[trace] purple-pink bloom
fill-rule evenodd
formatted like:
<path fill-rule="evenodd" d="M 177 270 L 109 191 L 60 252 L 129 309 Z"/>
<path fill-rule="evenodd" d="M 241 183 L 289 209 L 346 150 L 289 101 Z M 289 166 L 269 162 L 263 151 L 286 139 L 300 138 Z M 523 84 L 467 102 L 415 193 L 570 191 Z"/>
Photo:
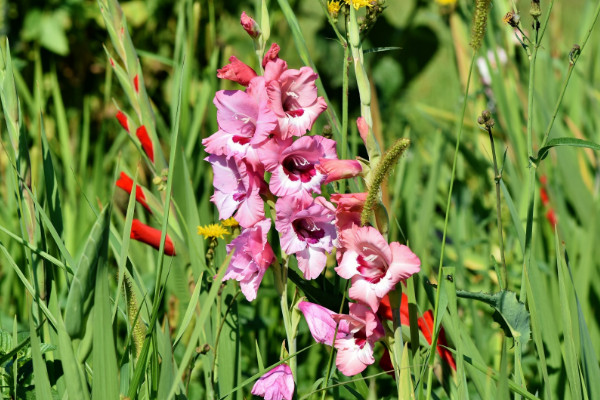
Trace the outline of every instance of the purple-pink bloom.
<path fill-rule="evenodd" d="M 202 141 L 208 153 L 216 155 L 238 155 L 244 158 L 256 168 L 261 165 L 257 151 L 257 147 L 264 143 L 277 128 L 277 118 L 268 107 L 263 77 L 257 77 L 252 79 L 246 91 L 220 91 L 215 94 L 214 103 L 217 108 L 217 120 L 220 130 Z"/>
<path fill-rule="evenodd" d="M 251 392 L 253 395 L 262 397 L 266 400 L 291 400 L 293 395 L 295 386 L 293 376 L 290 367 L 286 364 L 281 364 L 263 375 L 254 385 Z"/>
<path fill-rule="evenodd" d="M 275 206 L 276 212 L 276 219 L 275 226 L 280 235 L 281 247 L 287 255 L 295 254 L 298 262 L 298 267 L 303 273 L 305 279 L 313 279 L 319 276 L 325 267 L 328 253 L 333 249 L 333 243 L 336 238 L 336 231 L 334 222 L 334 213 L 328 208 L 317 202 L 308 203 L 301 200 L 288 197 L 283 197 L 278 199 Z"/>
<path fill-rule="evenodd" d="M 227 247 L 228 252 L 234 252 L 223 280 L 236 279 L 240 284 L 241 290 L 248 301 L 252 301 L 256 298 L 258 289 L 263 278 L 265 272 L 275 258 L 273 251 L 267 239 L 268 233 L 271 226 L 271 219 L 263 219 L 250 228 L 243 229 L 241 234 L 232 241 Z"/>
<path fill-rule="evenodd" d="M 285 139 L 294 136 L 301 136 L 311 129 L 316 119 L 327 107 L 325 100 L 317 95 L 317 88 L 315 82 L 318 76 L 310 67 L 303 67 L 299 70 L 287 69 L 287 64 L 282 59 L 277 59 L 272 62 L 268 62 L 265 67 L 266 86 L 269 99 L 269 106 L 278 117 L 280 138 Z"/>
<path fill-rule="evenodd" d="M 374 363 L 373 352 L 373 345 L 385 335 L 382 325 L 375 313 L 368 307 L 362 304 L 356 303 L 349 303 L 349 315 L 341 314 L 334 314 L 332 318 L 341 325 L 344 322 L 348 324 L 349 331 L 344 337 L 336 338 L 334 346 L 338 351 L 336 359 L 336 366 L 345 376 L 352 376 L 361 372 L 369 365 Z"/>
<path fill-rule="evenodd" d="M 349 291 L 350 298 L 369 305 L 373 311 L 377 311 L 381 300 L 399 281 L 404 280 L 420 270 L 420 259 L 406 246 L 395 242 L 388 244 L 379 231 L 372 227 L 359 227 L 354 225 L 340 233 L 340 243 L 344 251 L 341 263 L 334 269 L 343 278 L 352 280 L 352 286 Z"/>
<path fill-rule="evenodd" d="M 332 345 L 337 323 L 333 318 L 334 312 L 320 305 L 304 301 L 303 301 L 298 304 L 298 308 L 303 314 L 307 322 L 311 334 L 316 342 L 323 343 L 330 346 Z M 339 324 L 337 335 L 336 338 L 345 337 L 350 331 L 349 324 L 343 319 Z"/>
<path fill-rule="evenodd" d="M 247 86 L 253 78 L 257 76 L 256 72 L 252 68 L 241 61 L 234 56 L 229 57 L 229 63 L 222 68 L 217 70 L 217 77 L 221 79 L 225 79 L 233 81 L 238 83 L 243 86 Z"/>
<path fill-rule="evenodd" d="M 354 160 L 323 159 L 320 159 L 319 165 L 316 167 L 318 171 L 325 175 L 326 175 L 325 184 L 342 179 L 346 179 L 358 176 L 362 171 L 362 166 L 358 161 Z"/>
<path fill-rule="evenodd" d="M 261 33 L 260 28 L 258 24 L 254 19 L 249 16 L 244 12 L 242 12 L 240 20 L 240 22 L 245 31 L 253 38 L 257 38 Z"/>
<path fill-rule="evenodd" d="M 264 218 L 264 203 L 259 194 L 261 187 L 262 176 L 253 169 L 251 165 L 236 157 L 231 157 L 211 155 L 204 159 L 212 164 L 214 176 L 213 183 L 215 190 L 211 200 L 217 207 L 220 219 L 226 219 L 230 217 L 235 213 L 235 218 L 242 227 L 247 228 L 252 226 L 256 223 Z"/>
<path fill-rule="evenodd" d="M 333 159 L 337 158 L 335 141 L 319 136 L 306 136 L 300 138 L 292 143 L 290 138 L 286 141 L 272 140 L 260 148 L 260 157 L 266 169 L 272 173 L 269 185 L 272 193 L 278 196 L 290 196 L 299 197 L 310 201 L 312 193 L 321 193 L 321 186 L 327 177 L 316 168 L 322 158 Z"/>

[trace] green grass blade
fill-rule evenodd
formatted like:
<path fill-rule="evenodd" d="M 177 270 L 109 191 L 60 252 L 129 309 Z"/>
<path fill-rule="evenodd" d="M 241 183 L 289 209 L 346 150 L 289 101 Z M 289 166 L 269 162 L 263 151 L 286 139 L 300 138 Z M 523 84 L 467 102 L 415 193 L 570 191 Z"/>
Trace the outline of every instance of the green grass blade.
<path fill-rule="evenodd" d="M 41 349 L 41 344 L 35 326 L 32 314 L 30 313 L 29 321 L 30 327 L 31 349 L 32 359 L 34 371 L 33 375 L 36 395 L 36 399 L 52 399 L 52 392 L 45 362 L 42 356 Z"/>

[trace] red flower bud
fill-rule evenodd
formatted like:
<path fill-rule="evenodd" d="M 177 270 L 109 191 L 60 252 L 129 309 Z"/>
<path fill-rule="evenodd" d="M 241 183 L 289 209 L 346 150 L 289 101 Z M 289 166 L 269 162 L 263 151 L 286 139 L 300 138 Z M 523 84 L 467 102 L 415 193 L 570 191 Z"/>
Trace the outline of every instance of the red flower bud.
<path fill-rule="evenodd" d="M 346 179 L 358 176 L 362 171 L 362 167 L 358 161 L 354 160 L 349 160 L 327 159 L 321 158 L 319 161 L 319 165 L 316 166 L 316 169 L 323 174 L 327 175 L 324 183 L 326 184 L 337 180 Z"/>
<path fill-rule="evenodd" d="M 160 246 L 161 231 L 144 224 L 137 219 L 133 219 L 132 224 L 130 237 L 135 240 L 140 241 L 149 245 L 158 250 Z M 164 254 L 167 255 L 172 256 L 176 255 L 173 243 L 167 233 L 164 246 Z"/>
<path fill-rule="evenodd" d="M 143 149 L 146 153 L 152 162 L 154 163 L 154 158 L 153 145 L 151 140 L 144 125 L 141 125 L 136 131 L 136 135 L 140 142 Z"/>
<path fill-rule="evenodd" d="M 269 61 L 273 61 L 277 59 L 280 48 L 276 43 L 272 43 L 271 47 L 270 48 L 266 53 L 263 58 L 262 64 L 263 68 L 264 68 Z"/>
<path fill-rule="evenodd" d="M 116 186 L 124 190 L 129 194 L 131 194 L 133 186 L 133 180 L 125 173 L 121 171 L 120 178 L 116 182 Z M 141 186 L 136 184 L 136 201 L 139 203 L 151 213 L 153 212 L 147 203 L 145 195 Z"/>
<path fill-rule="evenodd" d="M 123 112 L 119 110 L 116 115 L 116 117 L 121 126 L 129 133 L 129 125 L 128 120 L 126 116 Z"/>
<path fill-rule="evenodd" d="M 217 77 L 221 79 L 225 79 L 233 81 L 238 83 L 244 86 L 248 86 L 251 79 L 257 76 L 256 72 L 250 67 L 236 58 L 234 55 L 229 58 L 230 63 L 226 65 L 222 68 L 217 70 Z"/>
<path fill-rule="evenodd" d="M 369 129 L 368 125 L 366 121 L 363 117 L 359 117 L 356 122 L 357 123 L 357 127 L 362 140 L 366 144 L 369 131 Z"/>
<path fill-rule="evenodd" d="M 136 74 L 134 77 L 133 81 L 134 87 L 136 93 L 139 93 L 139 76 Z"/>
<path fill-rule="evenodd" d="M 260 28 L 257 22 L 246 14 L 245 12 L 242 12 L 240 22 L 245 31 L 254 39 L 258 37 L 261 33 Z"/>

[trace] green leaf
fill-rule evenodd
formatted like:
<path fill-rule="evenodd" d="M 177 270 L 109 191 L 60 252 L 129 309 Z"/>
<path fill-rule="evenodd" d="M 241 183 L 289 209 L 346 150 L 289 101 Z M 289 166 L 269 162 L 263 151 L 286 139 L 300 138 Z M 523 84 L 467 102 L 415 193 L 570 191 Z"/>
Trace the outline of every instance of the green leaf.
<path fill-rule="evenodd" d="M 41 45 L 47 49 L 57 54 L 64 56 L 69 53 L 69 44 L 65 29 L 65 23 L 64 16 L 59 12 L 55 12 L 54 14 L 43 14 L 39 21 L 39 40 Z"/>
<path fill-rule="evenodd" d="M 548 141 L 546 145 L 539 149 L 537 157 L 531 160 L 537 164 L 542 160 L 546 158 L 551 148 L 556 147 L 566 146 L 571 147 L 576 147 L 589 148 L 593 150 L 600 151 L 600 145 L 590 141 L 581 139 L 565 137 L 557 138 Z"/>

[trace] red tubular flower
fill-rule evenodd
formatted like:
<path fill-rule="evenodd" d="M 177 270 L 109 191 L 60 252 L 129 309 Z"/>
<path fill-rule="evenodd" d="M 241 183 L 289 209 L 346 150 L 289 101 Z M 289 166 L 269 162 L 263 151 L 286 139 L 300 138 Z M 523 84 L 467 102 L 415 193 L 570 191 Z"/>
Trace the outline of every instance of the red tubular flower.
<path fill-rule="evenodd" d="M 151 140 L 144 125 L 141 125 L 136 131 L 136 135 L 139 140 L 143 149 L 146 153 L 152 162 L 154 163 L 154 158 L 153 145 Z"/>
<path fill-rule="evenodd" d="M 256 72 L 250 67 L 238 59 L 234 55 L 229 58 L 230 63 L 226 65 L 222 68 L 217 70 L 217 77 L 221 79 L 225 79 L 233 81 L 238 83 L 243 86 L 248 86 L 250 82 L 253 78 L 257 76 Z"/>
<path fill-rule="evenodd" d="M 133 187 L 133 180 L 125 173 L 121 171 L 120 178 L 116 182 L 116 186 L 124 190 L 130 195 Z M 139 203 L 151 213 L 153 212 L 147 203 L 145 195 L 142 187 L 136 184 L 136 201 Z"/>
<path fill-rule="evenodd" d="M 549 203 L 549 197 L 545 189 L 544 187 L 540 188 L 540 195 L 541 201 L 544 206 L 547 206 Z"/>
<path fill-rule="evenodd" d="M 429 309 L 422 317 L 418 318 L 417 322 L 420 329 L 428 343 L 432 344 L 433 322 L 433 312 Z M 452 353 L 443 346 L 447 346 L 447 342 L 444 330 L 445 329 L 441 328 L 438 339 L 437 351 L 441 358 L 445 360 L 452 369 L 456 370 L 456 364 L 453 358 Z M 377 315 L 382 319 L 393 320 L 392 310 L 390 304 L 389 297 L 385 296 L 381 301 Z M 409 326 L 409 322 L 408 299 L 407 297 L 403 292 L 400 307 L 400 315 L 401 325 Z M 385 360 L 382 359 L 379 364 L 388 369 L 388 365 Z"/>
<path fill-rule="evenodd" d="M 550 224 L 554 227 L 557 225 L 557 218 L 555 213 L 553 209 L 549 209 L 546 213 L 545 215 Z"/>
<path fill-rule="evenodd" d="M 134 88 L 136 93 L 139 93 L 139 76 L 136 74 L 133 79 Z"/>
<path fill-rule="evenodd" d="M 119 110 L 116 115 L 116 117 L 121 126 L 129 133 L 129 125 L 128 120 L 126 116 L 123 112 Z"/>
<path fill-rule="evenodd" d="M 160 246 L 161 231 L 144 224 L 137 219 L 133 219 L 132 224 L 130 237 L 135 240 L 137 240 L 147 244 L 158 250 Z M 175 256 L 176 254 L 174 245 L 171 239 L 167 234 L 165 241 L 164 250 L 164 255 Z"/>

